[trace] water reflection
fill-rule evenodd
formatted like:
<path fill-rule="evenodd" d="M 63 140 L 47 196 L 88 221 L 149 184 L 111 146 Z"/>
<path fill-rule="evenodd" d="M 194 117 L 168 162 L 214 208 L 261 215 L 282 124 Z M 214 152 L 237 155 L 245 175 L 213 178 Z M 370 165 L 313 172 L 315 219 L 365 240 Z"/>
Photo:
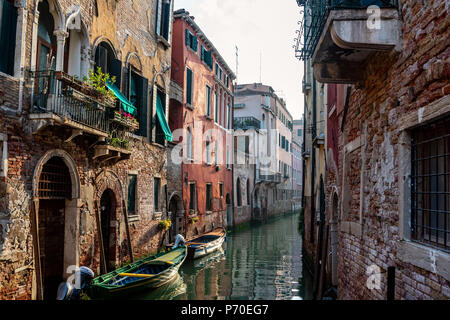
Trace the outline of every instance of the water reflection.
<path fill-rule="evenodd" d="M 186 293 L 186 285 L 183 280 L 179 273 L 170 283 L 160 287 L 135 296 L 128 297 L 132 300 L 174 300 L 176 297 Z"/>
<path fill-rule="evenodd" d="M 236 300 L 274 300 L 309 299 L 310 286 L 307 278 L 305 282 L 302 272 L 301 238 L 297 231 L 298 215 L 289 215 L 267 224 L 253 227 L 245 231 L 229 235 L 223 247 L 225 252 L 221 251 L 193 262 L 186 262 L 180 271 L 187 287 L 186 292 L 175 299 L 202 300 L 229 299 Z M 310 277 L 307 273 L 306 278 Z"/>
<path fill-rule="evenodd" d="M 229 234 L 222 250 L 194 261 L 186 261 L 180 270 L 180 275 L 170 284 L 137 297 L 141 299 L 158 300 L 258 300 L 296 300 L 311 299 L 312 285 L 312 278 L 308 271 L 304 270 L 302 263 L 302 248 L 301 237 L 297 232 L 298 220 L 298 215 L 288 215 L 266 224 L 252 227 L 242 232 Z"/>

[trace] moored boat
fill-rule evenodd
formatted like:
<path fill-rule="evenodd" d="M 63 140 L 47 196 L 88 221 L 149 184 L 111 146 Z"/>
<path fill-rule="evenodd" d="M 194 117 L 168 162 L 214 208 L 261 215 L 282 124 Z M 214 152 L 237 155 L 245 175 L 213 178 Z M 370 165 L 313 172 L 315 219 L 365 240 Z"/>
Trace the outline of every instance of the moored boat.
<path fill-rule="evenodd" d="M 182 246 L 172 250 L 149 257 L 116 270 L 110 273 L 95 278 L 87 291 L 88 296 L 92 299 L 113 299 L 141 291 L 160 287 L 174 279 L 178 273 L 180 267 L 187 257 L 187 246 Z"/>
<path fill-rule="evenodd" d="M 220 248 L 221 248 L 226 238 L 226 230 L 223 228 L 219 228 L 190 240 L 185 243 L 188 248 L 188 259 L 196 259 L 207 255 L 214 252 Z"/>

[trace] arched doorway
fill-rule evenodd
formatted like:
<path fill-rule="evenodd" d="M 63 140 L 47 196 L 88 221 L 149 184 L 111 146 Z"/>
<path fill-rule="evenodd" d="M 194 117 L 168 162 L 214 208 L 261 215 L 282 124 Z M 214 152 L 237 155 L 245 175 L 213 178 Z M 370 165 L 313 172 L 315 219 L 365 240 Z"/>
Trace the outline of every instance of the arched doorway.
<path fill-rule="evenodd" d="M 114 230 L 111 230 L 111 222 L 115 219 L 116 215 L 117 202 L 114 193 L 111 189 L 106 189 L 103 193 L 100 201 L 101 215 L 101 227 L 104 251 L 106 263 L 106 270 L 109 272 L 113 270 L 115 262 L 114 238 Z M 101 270 L 103 270 L 103 259 L 100 259 L 101 263 Z"/>
<path fill-rule="evenodd" d="M 185 223 L 183 206 L 181 198 L 176 194 L 171 197 L 169 204 L 169 212 L 171 216 L 172 225 L 169 234 L 169 242 L 172 243 L 175 241 L 177 234 L 185 235 Z"/>
<path fill-rule="evenodd" d="M 38 219 L 39 231 L 39 253 L 41 264 L 41 268 L 43 291 L 43 298 L 47 300 L 55 300 L 58 286 L 64 279 L 65 230 L 66 210 L 66 201 L 72 199 L 72 185 L 70 172 L 64 161 L 61 157 L 54 156 L 47 161 L 43 166 L 39 179 L 38 191 L 39 203 Z"/>
<path fill-rule="evenodd" d="M 227 193 L 226 196 L 226 206 L 227 224 L 227 228 L 231 228 L 233 225 L 232 208 L 232 204 L 231 197 L 229 193 Z"/>
<path fill-rule="evenodd" d="M 338 210 L 339 206 L 338 205 L 338 197 L 336 193 L 334 193 L 332 203 L 332 217 L 330 229 L 331 239 L 331 252 L 332 258 L 331 256 L 332 282 L 333 287 L 338 285 L 338 219 L 339 215 Z"/>

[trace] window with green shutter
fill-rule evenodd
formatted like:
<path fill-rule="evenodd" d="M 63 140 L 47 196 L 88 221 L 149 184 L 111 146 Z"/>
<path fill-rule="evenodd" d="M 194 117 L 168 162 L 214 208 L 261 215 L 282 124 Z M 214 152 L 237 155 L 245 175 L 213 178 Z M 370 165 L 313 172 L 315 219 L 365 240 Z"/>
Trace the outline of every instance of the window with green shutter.
<path fill-rule="evenodd" d="M 193 51 L 197 52 L 198 46 L 198 38 L 189 31 L 189 29 L 186 29 L 186 46 L 193 50 Z"/>
<path fill-rule="evenodd" d="M 171 20 L 171 0 L 157 0 L 156 17 L 157 18 L 156 25 L 156 34 L 162 37 L 168 41 L 169 41 L 169 37 Z"/>
<path fill-rule="evenodd" d="M 209 117 L 211 117 L 211 87 L 207 85 L 206 86 L 206 115 Z"/>
<path fill-rule="evenodd" d="M 201 60 L 211 69 L 213 68 L 212 53 L 212 52 L 207 50 L 204 46 L 202 46 L 201 51 Z"/>
<path fill-rule="evenodd" d="M 192 106 L 193 102 L 193 73 L 191 69 L 187 68 L 186 85 L 186 104 L 188 104 Z"/>
<path fill-rule="evenodd" d="M 5 74 L 13 75 L 14 71 L 14 65 L 15 45 L 16 35 L 17 13 L 17 9 L 12 2 L 5 0 L 0 0 L 0 72 L 7 73 Z"/>

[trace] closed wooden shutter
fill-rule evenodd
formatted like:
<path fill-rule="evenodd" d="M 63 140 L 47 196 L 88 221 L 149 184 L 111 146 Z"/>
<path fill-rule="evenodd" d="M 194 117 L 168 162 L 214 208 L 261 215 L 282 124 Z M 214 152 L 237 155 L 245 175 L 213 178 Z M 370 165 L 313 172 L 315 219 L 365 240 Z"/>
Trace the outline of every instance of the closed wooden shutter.
<path fill-rule="evenodd" d="M 186 46 L 191 47 L 190 38 L 190 32 L 187 28 L 185 31 L 185 38 Z"/>
<path fill-rule="evenodd" d="M 167 40 L 169 39 L 169 35 L 170 15 L 170 9 L 171 7 L 170 0 L 166 0 L 164 4 L 163 18 L 162 27 L 163 28 L 162 32 L 162 36 Z"/>
<path fill-rule="evenodd" d="M 116 77 L 116 81 L 115 84 L 120 90 L 121 86 L 122 70 L 122 63 L 121 61 L 117 59 L 113 59 L 111 62 L 110 68 L 109 72 L 111 77 Z"/>
<path fill-rule="evenodd" d="M 15 46 L 16 34 L 17 14 L 17 10 L 12 3 L 5 0 L 0 0 L 0 18 L 1 16 L 0 25 L 0 71 L 13 76 L 14 70 L 14 62 Z"/>
<path fill-rule="evenodd" d="M 192 105 L 192 101 L 193 83 L 193 74 L 191 70 L 187 68 L 186 90 L 186 103 Z"/>
<path fill-rule="evenodd" d="M 147 131 L 148 125 L 148 79 L 139 76 L 137 86 L 139 110 L 140 125 L 139 130 L 139 135 L 143 137 L 148 137 L 148 129 Z"/>

